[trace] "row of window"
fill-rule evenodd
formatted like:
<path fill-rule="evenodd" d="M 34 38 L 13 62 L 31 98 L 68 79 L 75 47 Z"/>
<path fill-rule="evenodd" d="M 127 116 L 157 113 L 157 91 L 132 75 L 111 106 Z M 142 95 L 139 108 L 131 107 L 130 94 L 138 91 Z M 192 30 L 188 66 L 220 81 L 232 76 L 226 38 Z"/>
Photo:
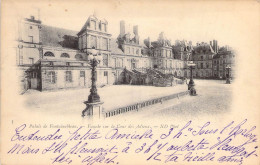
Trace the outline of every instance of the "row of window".
<path fill-rule="evenodd" d="M 156 50 L 155 52 L 155 56 L 169 57 L 173 57 L 171 50 Z"/>
<path fill-rule="evenodd" d="M 47 76 L 47 80 L 51 83 L 56 83 L 56 73 L 53 71 L 49 71 L 51 72 L 48 72 Z M 65 81 L 68 82 L 72 82 L 72 72 L 70 71 L 65 71 Z"/>
<path fill-rule="evenodd" d="M 130 47 L 126 47 L 126 51 L 127 49 L 126 53 L 128 54 L 139 55 L 140 54 L 140 50 L 138 47 L 137 49 L 133 48 L 131 49 Z M 131 52 L 131 50 L 132 50 L 132 51 Z"/>
<path fill-rule="evenodd" d="M 113 58 L 112 62 L 114 67 L 123 67 L 124 66 L 123 59 L 121 58 Z"/>
<path fill-rule="evenodd" d="M 88 35 L 89 39 L 88 48 L 90 48 L 94 47 L 98 49 L 105 50 L 109 50 L 109 45 L 108 47 L 109 42 L 108 38 L 101 37 L 99 38 L 96 36 L 92 35 Z M 86 45 L 87 39 L 86 35 L 84 35 L 79 37 L 79 49 L 82 49 L 86 48 L 87 44 Z"/>
<path fill-rule="evenodd" d="M 44 55 L 44 56 L 49 57 L 55 57 L 55 55 L 51 52 L 47 51 L 49 52 L 45 52 Z M 60 57 L 65 58 L 70 58 L 70 55 L 67 53 L 62 53 L 60 56 Z M 83 59 L 83 56 L 80 54 L 76 54 L 75 57 L 77 59 Z"/>
<path fill-rule="evenodd" d="M 211 72 L 207 71 L 203 72 L 195 72 L 195 76 L 198 77 L 207 77 L 211 76 Z"/>
<path fill-rule="evenodd" d="M 90 23 L 90 28 L 95 29 L 93 30 L 98 30 L 107 32 L 107 24 L 100 22 L 94 21 L 96 20 L 91 20 Z"/>
<path fill-rule="evenodd" d="M 52 83 L 56 83 L 57 80 L 57 76 L 55 72 L 53 71 L 49 71 L 47 74 L 47 78 L 48 82 Z M 73 81 L 72 72 L 73 71 L 65 71 L 65 81 L 67 82 L 71 82 Z M 85 71 L 80 71 L 80 77 L 85 78 Z M 106 76 L 108 76 L 108 71 L 104 71 L 104 76 L 108 77 Z"/>
<path fill-rule="evenodd" d="M 223 60 L 214 60 L 213 63 L 216 64 L 221 64 L 230 63 L 230 60 L 225 59 Z"/>

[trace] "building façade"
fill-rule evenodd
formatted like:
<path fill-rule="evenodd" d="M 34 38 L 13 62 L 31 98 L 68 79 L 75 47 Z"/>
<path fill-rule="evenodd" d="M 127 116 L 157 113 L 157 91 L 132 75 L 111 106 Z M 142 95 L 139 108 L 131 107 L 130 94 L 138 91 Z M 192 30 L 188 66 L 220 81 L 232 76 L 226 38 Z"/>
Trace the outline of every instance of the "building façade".
<path fill-rule="evenodd" d="M 95 47 L 102 56 L 102 59 L 98 65 L 97 70 L 97 85 L 101 86 L 125 83 L 125 70 L 136 75 L 140 75 L 150 69 L 155 69 L 164 74 L 174 74 L 182 78 L 183 74 L 184 62 L 173 54 L 173 50 L 170 41 L 161 33 L 157 41 L 152 42 L 148 40 L 141 42 L 139 38 L 138 26 L 134 26 L 132 30 L 127 29 L 124 21 L 120 21 L 120 33 L 117 38 L 112 38 L 112 36 L 108 31 L 108 22 L 104 19 L 98 19 L 95 15 L 91 15 L 83 26 L 80 31 L 74 31 L 45 25 L 34 17 L 18 20 L 17 47 L 15 47 L 17 56 L 18 75 L 22 91 L 29 89 L 46 90 L 66 88 L 87 87 L 91 86 L 91 70 L 88 61 L 88 56 L 91 48 Z M 152 82 L 146 80 L 142 80 L 142 84 L 148 84 Z"/>

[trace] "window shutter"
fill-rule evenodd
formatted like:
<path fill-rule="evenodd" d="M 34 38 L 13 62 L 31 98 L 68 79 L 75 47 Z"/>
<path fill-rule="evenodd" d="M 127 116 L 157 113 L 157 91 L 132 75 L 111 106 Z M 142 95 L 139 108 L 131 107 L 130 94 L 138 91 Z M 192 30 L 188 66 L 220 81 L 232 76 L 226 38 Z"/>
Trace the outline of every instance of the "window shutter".
<path fill-rule="evenodd" d="M 54 83 L 58 82 L 57 81 L 57 72 L 54 72 L 54 78 L 55 76 Z"/>

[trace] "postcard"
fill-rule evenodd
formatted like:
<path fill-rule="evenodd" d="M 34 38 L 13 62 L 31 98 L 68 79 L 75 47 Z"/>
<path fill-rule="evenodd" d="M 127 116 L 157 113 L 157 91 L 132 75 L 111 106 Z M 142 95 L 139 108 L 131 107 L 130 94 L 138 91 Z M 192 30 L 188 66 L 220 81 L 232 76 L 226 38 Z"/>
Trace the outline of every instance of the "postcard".
<path fill-rule="evenodd" d="M 1 8 L 1 165 L 32 165 L 61 164 L 90 165 L 117 164 L 125 165 L 142 164 L 153 165 L 157 164 L 200 165 L 259 165 L 259 115 L 260 49 L 260 4 L 258 0 L 240 1 L 198 1 L 142 0 L 138 1 L 112 0 L 73 0 L 38 0 L 3 0 Z"/>

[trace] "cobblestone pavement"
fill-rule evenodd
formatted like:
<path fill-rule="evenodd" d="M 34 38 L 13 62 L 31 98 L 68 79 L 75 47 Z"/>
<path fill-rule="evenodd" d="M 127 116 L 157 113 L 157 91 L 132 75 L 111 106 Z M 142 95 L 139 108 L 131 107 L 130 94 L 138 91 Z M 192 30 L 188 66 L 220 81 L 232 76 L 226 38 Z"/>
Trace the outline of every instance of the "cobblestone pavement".
<path fill-rule="evenodd" d="M 144 109 L 138 112 L 139 113 L 133 112 L 130 113 L 126 116 L 120 116 L 127 118 L 140 118 L 140 120 L 144 120 L 152 118 L 155 118 L 159 120 L 172 118 L 171 119 L 182 117 L 180 118 L 185 119 L 190 119 L 195 117 L 204 116 L 209 116 L 207 115 L 214 116 L 222 115 L 228 111 L 229 113 L 232 102 L 232 84 L 225 84 L 225 81 L 221 80 L 195 80 L 196 88 L 198 96 L 186 96 L 182 98 L 169 101 L 162 103 L 164 104 L 157 105 L 148 109 Z"/>

